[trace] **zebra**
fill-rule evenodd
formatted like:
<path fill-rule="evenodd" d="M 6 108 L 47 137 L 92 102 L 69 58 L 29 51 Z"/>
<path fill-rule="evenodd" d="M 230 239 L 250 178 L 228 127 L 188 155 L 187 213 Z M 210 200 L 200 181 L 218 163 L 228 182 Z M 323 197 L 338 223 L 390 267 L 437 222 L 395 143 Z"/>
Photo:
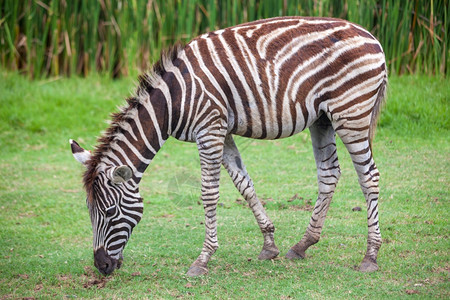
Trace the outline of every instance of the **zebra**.
<path fill-rule="evenodd" d="M 113 114 L 110 126 L 98 140 L 98 145 L 92 153 L 82 148 L 77 142 L 70 140 L 73 156 L 86 167 L 83 179 L 93 231 L 94 264 L 105 276 L 121 266 L 123 249 L 143 213 L 143 200 L 139 193 L 139 186 L 143 173 L 169 137 L 196 144 L 199 152 L 201 173 L 201 197 L 205 213 L 205 239 L 200 254 L 187 271 L 189 277 L 208 273 L 207 263 L 218 248 L 216 208 L 219 200 L 219 181 L 221 165 L 227 170 L 236 188 L 248 203 L 263 235 L 263 246 L 258 258 L 262 260 L 274 259 L 280 252 L 274 241 L 275 228 L 255 192 L 255 188 L 233 139 L 233 135 L 251 138 L 272 140 L 291 136 L 309 128 L 317 170 L 318 196 L 305 235 L 285 254 L 288 259 L 305 258 L 305 251 L 312 245 L 318 242 L 328 209 L 341 173 L 336 148 L 336 133 L 342 141 L 351 156 L 367 206 L 368 222 L 367 251 L 358 270 L 366 272 L 378 270 L 377 257 L 382 242 L 378 218 L 379 174 L 372 155 L 372 142 L 377 120 L 386 95 L 387 75 L 384 53 L 380 44 L 373 35 L 358 25 L 341 19 L 305 17 L 279 17 L 255 21 L 203 34 L 185 45 L 177 44 L 162 54 L 160 59 L 149 72 L 139 76 L 137 89 L 118 113 Z"/>

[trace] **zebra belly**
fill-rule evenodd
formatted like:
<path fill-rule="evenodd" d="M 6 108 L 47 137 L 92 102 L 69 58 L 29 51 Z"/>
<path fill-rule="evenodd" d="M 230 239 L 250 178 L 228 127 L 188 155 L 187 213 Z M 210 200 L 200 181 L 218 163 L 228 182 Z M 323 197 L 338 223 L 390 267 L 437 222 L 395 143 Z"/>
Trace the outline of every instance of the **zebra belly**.
<path fill-rule="evenodd" d="M 281 120 L 275 117 L 269 118 L 250 118 L 250 120 L 246 119 L 244 112 L 240 113 L 237 118 L 232 111 L 229 111 L 227 125 L 228 123 L 228 133 L 250 138 L 270 140 L 289 137 L 302 131 L 312 125 L 317 120 L 317 115 L 314 111 L 309 115 L 306 121 L 301 110 L 301 106 L 298 102 L 295 106 L 296 110 L 295 113 L 297 117 L 293 118 L 293 113 L 286 114 Z"/>

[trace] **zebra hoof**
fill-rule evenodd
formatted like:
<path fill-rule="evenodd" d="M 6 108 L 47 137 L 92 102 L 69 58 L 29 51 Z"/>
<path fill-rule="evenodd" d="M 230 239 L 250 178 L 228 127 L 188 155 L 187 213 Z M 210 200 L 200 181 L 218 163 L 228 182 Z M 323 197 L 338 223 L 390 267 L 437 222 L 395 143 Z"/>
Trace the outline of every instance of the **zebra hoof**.
<path fill-rule="evenodd" d="M 290 249 L 286 255 L 285 257 L 288 259 L 292 260 L 295 259 L 303 259 L 305 258 L 305 254 L 301 255 L 296 252 L 292 249 Z"/>
<path fill-rule="evenodd" d="M 186 274 L 186 275 L 191 277 L 195 277 L 207 274 L 208 273 L 208 269 L 206 267 L 202 267 L 194 265 L 195 266 L 191 266 Z"/>
<path fill-rule="evenodd" d="M 375 262 L 369 259 L 364 258 L 359 268 L 359 271 L 364 272 L 374 272 L 378 270 L 379 268 L 376 262 L 375 260 Z"/>
<path fill-rule="evenodd" d="M 258 257 L 259 260 L 268 260 L 276 258 L 278 256 L 279 252 L 278 248 L 275 245 L 273 248 L 269 249 L 264 249 L 264 247 Z"/>

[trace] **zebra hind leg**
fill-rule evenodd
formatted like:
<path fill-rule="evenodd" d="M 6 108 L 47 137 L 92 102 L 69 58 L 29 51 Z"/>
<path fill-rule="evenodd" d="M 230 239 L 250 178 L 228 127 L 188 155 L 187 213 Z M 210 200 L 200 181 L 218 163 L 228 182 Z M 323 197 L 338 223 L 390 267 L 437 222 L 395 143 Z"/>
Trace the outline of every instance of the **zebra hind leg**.
<path fill-rule="evenodd" d="M 318 242 L 330 203 L 340 176 L 340 169 L 336 149 L 335 132 L 330 122 L 326 116 L 322 115 L 310 128 L 311 137 L 316 164 L 317 169 L 318 191 L 318 196 L 309 224 L 303 237 L 297 244 L 292 247 L 286 255 L 286 258 L 293 259 L 305 258 L 305 251 L 312 245 Z"/>
<path fill-rule="evenodd" d="M 372 272 L 378 270 L 377 259 L 378 252 L 381 246 L 382 242 L 378 219 L 379 179 L 380 175 L 373 159 L 372 152 L 371 141 L 376 124 L 377 117 L 380 111 L 380 106 L 383 101 L 385 96 L 387 79 L 384 71 L 377 75 L 381 81 L 374 81 L 364 87 L 366 94 L 357 96 L 360 102 L 356 105 L 348 107 L 348 104 L 340 106 L 334 106 L 335 118 L 332 122 L 336 132 L 346 147 L 351 157 L 353 164 L 358 176 L 359 183 L 366 201 L 368 229 L 367 250 L 364 258 L 360 266 L 359 270 L 365 272 Z M 332 109 L 328 108 L 331 117 L 332 116 Z"/>
<path fill-rule="evenodd" d="M 365 272 L 372 272 L 378 270 L 377 259 L 377 255 L 382 243 L 381 235 L 379 226 L 378 217 L 379 177 L 380 175 L 373 159 L 369 138 L 364 139 L 360 139 L 347 135 L 343 135 L 341 138 L 350 154 L 355 169 L 358 175 L 359 183 L 365 197 L 367 208 L 368 235 L 367 246 L 367 250 L 364 258 L 360 266 L 359 270 Z"/>
<path fill-rule="evenodd" d="M 267 215 L 264 208 L 258 198 L 257 198 L 253 183 L 243 163 L 238 150 L 231 135 L 228 135 L 225 140 L 223 159 L 223 164 L 230 176 L 234 184 L 237 189 L 248 203 L 256 219 L 264 238 L 264 243 L 263 248 L 258 257 L 261 260 L 273 259 L 278 256 L 279 251 L 274 242 L 274 234 L 275 228 L 272 222 Z"/>

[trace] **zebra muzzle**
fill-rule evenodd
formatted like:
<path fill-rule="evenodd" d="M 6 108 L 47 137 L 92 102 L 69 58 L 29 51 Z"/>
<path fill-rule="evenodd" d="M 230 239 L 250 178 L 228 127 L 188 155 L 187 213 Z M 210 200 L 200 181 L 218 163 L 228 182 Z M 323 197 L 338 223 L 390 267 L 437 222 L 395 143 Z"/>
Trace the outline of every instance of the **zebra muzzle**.
<path fill-rule="evenodd" d="M 119 260 L 115 259 L 108 255 L 103 247 L 101 247 L 94 251 L 94 265 L 102 275 L 108 275 L 112 273 L 117 267 L 120 267 L 121 263 L 119 264 Z"/>

